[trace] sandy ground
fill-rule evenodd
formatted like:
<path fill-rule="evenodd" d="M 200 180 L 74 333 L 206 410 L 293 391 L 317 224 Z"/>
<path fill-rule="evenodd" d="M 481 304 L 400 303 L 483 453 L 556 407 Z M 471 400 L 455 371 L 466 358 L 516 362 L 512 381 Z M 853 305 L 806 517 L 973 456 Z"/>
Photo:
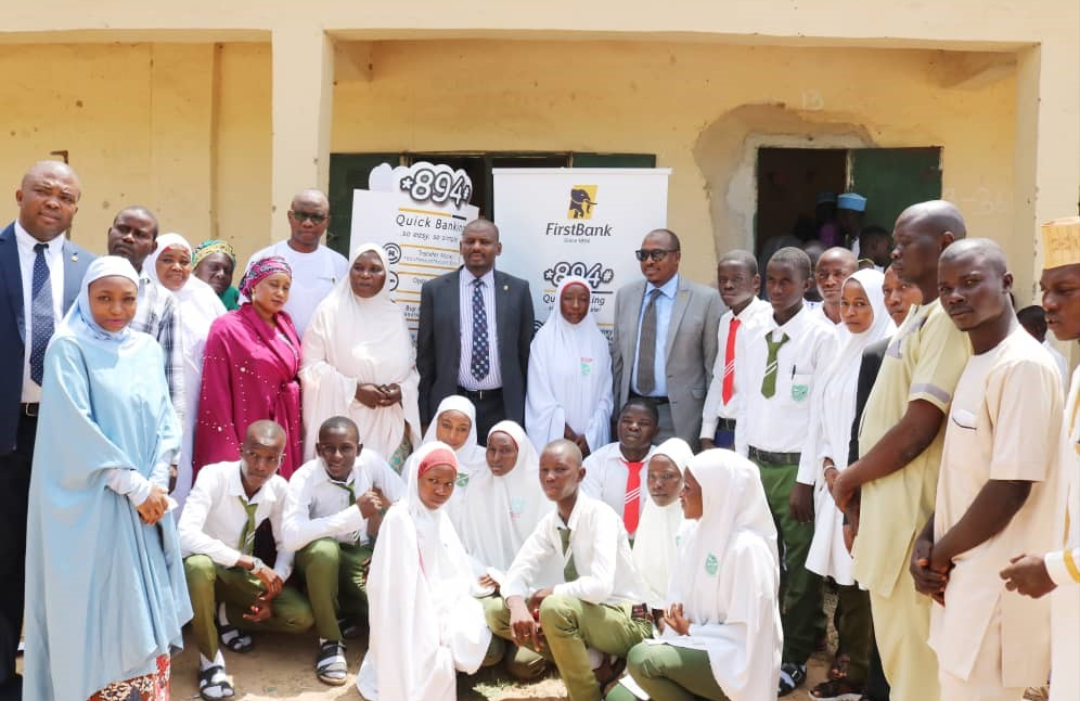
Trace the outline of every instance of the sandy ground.
<path fill-rule="evenodd" d="M 233 676 L 237 701 L 266 701 L 272 699 L 295 699 L 299 701 L 326 701 L 341 699 L 357 701 L 361 698 L 354 687 L 355 675 L 363 656 L 364 638 L 348 641 L 349 682 L 346 686 L 334 688 L 323 684 L 313 675 L 317 639 L 313 633 L 299 636 L 255 635 L 256 649 L 245 655 L 225 653 L 229 673 Z M 510 701 L 529 699 L 535 701 L 564 701 L 567 697 L 562 683 L 555 675 L 529 685 L 517 685 L 497 666 L 469 677 L 459 676 L 458 698 L 464 701 Z M 198 698 L 196 675 L 198 655 L 189 636 L 186 650 L 173 660 L 172 698 L 177 700 Z M 829 658 L 823 653 L 812 658 L 809 676 L 811 686 L 824 679 Z M 804 686 L 784 700 L 808 701 L 809 697 Z"/>

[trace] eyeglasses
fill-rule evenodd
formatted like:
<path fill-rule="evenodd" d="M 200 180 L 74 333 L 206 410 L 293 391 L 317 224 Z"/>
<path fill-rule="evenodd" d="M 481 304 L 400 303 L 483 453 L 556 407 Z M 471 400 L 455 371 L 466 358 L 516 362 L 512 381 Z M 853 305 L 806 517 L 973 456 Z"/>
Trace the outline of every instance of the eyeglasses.
<path fill-rule="evenodd" d="M 327 215 L 317 213 L 299 212 L 290 210 L 290 214 L 297 222 L 301 223 L 305 221 L 310 221 L 316 224 L 319 224 L 323 222 L 327 219 Z"/>
<path fill-rule="evenodd" d="M 638 261 L 643 262 L 651 257 L 653 261 L 659 262 L 665 259 L 669 253 L 675 253 L 680 252 L 676 249 L 653 249 L 647 250 L 643 249 L 635 250 L 635 255 Z"/>

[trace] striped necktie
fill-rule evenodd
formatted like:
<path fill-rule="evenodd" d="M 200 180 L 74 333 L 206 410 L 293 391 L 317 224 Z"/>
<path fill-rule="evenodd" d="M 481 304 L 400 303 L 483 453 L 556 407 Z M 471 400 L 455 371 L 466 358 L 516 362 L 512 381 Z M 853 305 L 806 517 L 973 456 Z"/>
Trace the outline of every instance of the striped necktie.
<path fill-rule="evenodd" d="M 734 388 L 734 371 L 736 340 L 736 336 L 741 323 L 739 319 L 733 317 L 731 320 L 725 348 L 725 363 L 722 378 L 722 399 L 725 406 L 729 403 L 733 396 Z"/>
<path fill-rule="evenodd" d="M 257 529 L 256 524 L 256 512 L 258 505 L 257 503 L 250 503 L 245 497 L 241 496 L 238 498 L 246 513 L 247 519 L 239 539 L 237 548 L 244 555 L 252 555 L 254 551 L 254 542 Z"/>
<path fill-rule="evenodd" d="M 623 521 L 629 537 L 633 538 L 639 523 L 640 516 L 641 476 L 640 472 L 644 462 L 625 462 L 628 470 L 625 495 Z"/>

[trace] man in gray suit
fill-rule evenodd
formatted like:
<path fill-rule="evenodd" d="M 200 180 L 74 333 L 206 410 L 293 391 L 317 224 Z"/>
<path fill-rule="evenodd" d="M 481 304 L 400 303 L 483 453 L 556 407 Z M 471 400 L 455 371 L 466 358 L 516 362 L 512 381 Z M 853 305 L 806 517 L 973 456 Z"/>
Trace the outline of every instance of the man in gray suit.
<path fill-rule="evenodd" d="M 614 391 L 620 406 L 633 396 L 649 396 L 656 404 L 661 418 L 657 441 L 676 436 L 698 449 L 703 406 L 718 348 L 718 327 L 723 308 L 718 292 L 688 280 L 677 273 L 682 253 L 678 237 L 668 229 L 657 229 L 646 235 L 641 249 L 635 252 L 645 279 L 624 286 L 616 293 L 613 349 Z"/>
<path fill-rule="evenodd" d="M 476 406 L 478 441 L 485 446 L 488 430 L 499 421 L 509 418 L 523 426 L 528 360 L 533 331 L 534 312 L 528 282 L 494 269 L 496 257 L 502 252 L 498 228 L 488 220 L 475 220 L 465 227 L 459 245 L 464 267 L 422 285 L 417 345 L 417 367 L 420 375 L 419 404 L 421 423 L 425 426 L 432 421 L 442 399 L 453 393 L 467 397 Z"/>

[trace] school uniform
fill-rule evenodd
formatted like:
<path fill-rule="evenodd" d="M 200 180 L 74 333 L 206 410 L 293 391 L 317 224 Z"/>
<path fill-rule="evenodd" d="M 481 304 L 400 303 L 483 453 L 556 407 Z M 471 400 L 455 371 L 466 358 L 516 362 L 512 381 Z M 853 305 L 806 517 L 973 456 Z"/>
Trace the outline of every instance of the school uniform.
<path fill-rule="evenodd" d="M 625 657 L 629 649 L 652 634 L 652 622 L 647 614 L 641 585 L 634 566 L 627 536 L 617 515 L 604 503 L 579 492 L 575 506 L 567 522 L 563 522 L 557 511 L 550 512 L 541 520 L 516 557 L 501 589 L 503 597 L 521 596 L 527 600 L 537 589 L 538 577 L 555 563 L 564 571 L 562 581 L 554 586 L 552 595 L 544 599 L 539 608 L 539 621 L 545 644 L 534 650 L 556 664 L 572 701 L 600 701 L 601 697 L 587 649 L 592 648 L 604 654 Z M 511 641 L 510 612 L 503 599 L 486 599 L 485 611 L 489 626 L 495 635 Z"/>
<path fill-rule="evenodd" d="M 367 566 L 373 552 L 373 539 L 368 533 L 368 523 L 356 505 L 356 499 L 375 487 L 382 493 L 387 503 L 395 502 L 405 496 L 405 484 L 380 455 L 365 448 L 356 459 L 352 470 L 343 483 L 330 478 L 323 459 L 316 458 L 306 463 L 290 478 L 283 508 L 282 530 L 285 548 L 295 553 L 296 567 L 304 578 L 320 638 L 335 641 L 343 640 L 338 620 L 339 613 L 358 616 L 367 614 L 366 578 Z"/>
<path fill-rule="evenodd" d="M 853 577 L 869 590 L 877 643 L 893 701 L 925 701 L 940 698 L 936 656 L 928 645 L 930 600 L 916 591 L 908 570 L 914 540 L 933 512 L 945 432 L 943 427 L 927 448 L 899 471 L 861 486 L 860 530 L 853 549 Z M 914 308 L 890 342 L 863 414 L 859 440 L 860 456 L 864 455 L 903 418 L 911 401 L 926 401 L 947 414 L 958 381 L 972 351 L 968 335 L 958 330 L 937 300 Z"/>
<path fill-rule="evenodd" d="M 781 569 L 781 607 L 784 632 L 784 662 L 803 665 L 812 653 L 818 630 L 822 626 L 820 577 L 805 569 L 805 561 L 813 537 L 813 523 L 798 523 L 790 514 L 789 497 L 796 481 L 813 485 L 816 468 L 812 447 L 805 445 L 810 441 L 811 394 L 838 349 L 835 331 L 804 308 L 781 326 L 771 318 L 767 324 L 745 338 L 745 346 L 739 353 L 748 361 L 738 364 L 736 381 L 744 392 L 735 434 L 735 450 L 758 465 L 769 503 L 783 547 L 784 559 Z"/>
<path fill-rule="evenodd" d="M 181 550 L 194 614 L 193 627 L 200 654 L 212 661 L 218 653 L 217 605 L 224 602 L 229 623 L 235 627 L 261 631 L 301 632 L 311 627 L 313 620 L 311 608 L 306 599 L 293 587 L 286 585 L 272 603 L 272 616 L 257 624 L 242 617 L 265 590 L 261 581 L 253 573 L 235 566 L 242 555 L 251 555 L 254 547 L 254 534 L 262 523 L 269 520 L 277 549 L 276 561 L 273 568 L 284 582 L 288 580 L 293 568 L 293 553 L 285 548 L 281 526 L 287 483 L 281 476 L 273 475 L 250 500 L 246 496 L 241 478 L 241 461 L 228 461 L 206 466 L 200 471 L 186 504 L 178 526 Z"/>
<path fill-rule="evenodd" d="M 715 447 L 730 448 L 734 445 L 734 429 L 740 403 L 739 389 L 735 381 L 735 368 L 740 359 L 737 352 L 739 335 L 750 335 L 755 328 L 767 323 L 773 313 L 770 303 L 754 296 L 749 304 L 737 315 L 730 308 L 721 318 L 718 331 L 718 352 L 704 406 L 700 438 L 713 440 Z"/>
<path fill-rule="evenodd" d="M 581 486 L 581 491 L 588 496 L 608 504 L 622 520 L 629 537 L 634 538 L 648 496 L 647 481 L 648 462 L 655 453 L 655 446 L 651 446 L 642 461 L 632 463 L 624 459 L 618 441 L 608 444 L 591 453 L 583 462 L 586 474 Z"/>
<path fill-rule="evenodd" d="M 929 644 L 937 652 L 942 698 L 951 701 L 1016 701 L 1028 686 L 1042 686 L 1049 672 L 1050 642 L 1045 633 L 1050 625 L 1050 600 L 1008 595 L 998 572 L 1017 554 L 1044 552 L 1051 548 L 1056 478 L 1057 437 L 1062 416 L 1060 378 L 1052 360 L 1023 328 L 1019 326 L 993 349 L 971 356 L 959 381 L 950 409 L 937 492 L 934 525 L 935 542 L 959 523 L 988 480 L 1031 482 L 1027 500 L 1001 532 L 954 558 L 945 593 L 947 606 L 932 605 Z"/>

